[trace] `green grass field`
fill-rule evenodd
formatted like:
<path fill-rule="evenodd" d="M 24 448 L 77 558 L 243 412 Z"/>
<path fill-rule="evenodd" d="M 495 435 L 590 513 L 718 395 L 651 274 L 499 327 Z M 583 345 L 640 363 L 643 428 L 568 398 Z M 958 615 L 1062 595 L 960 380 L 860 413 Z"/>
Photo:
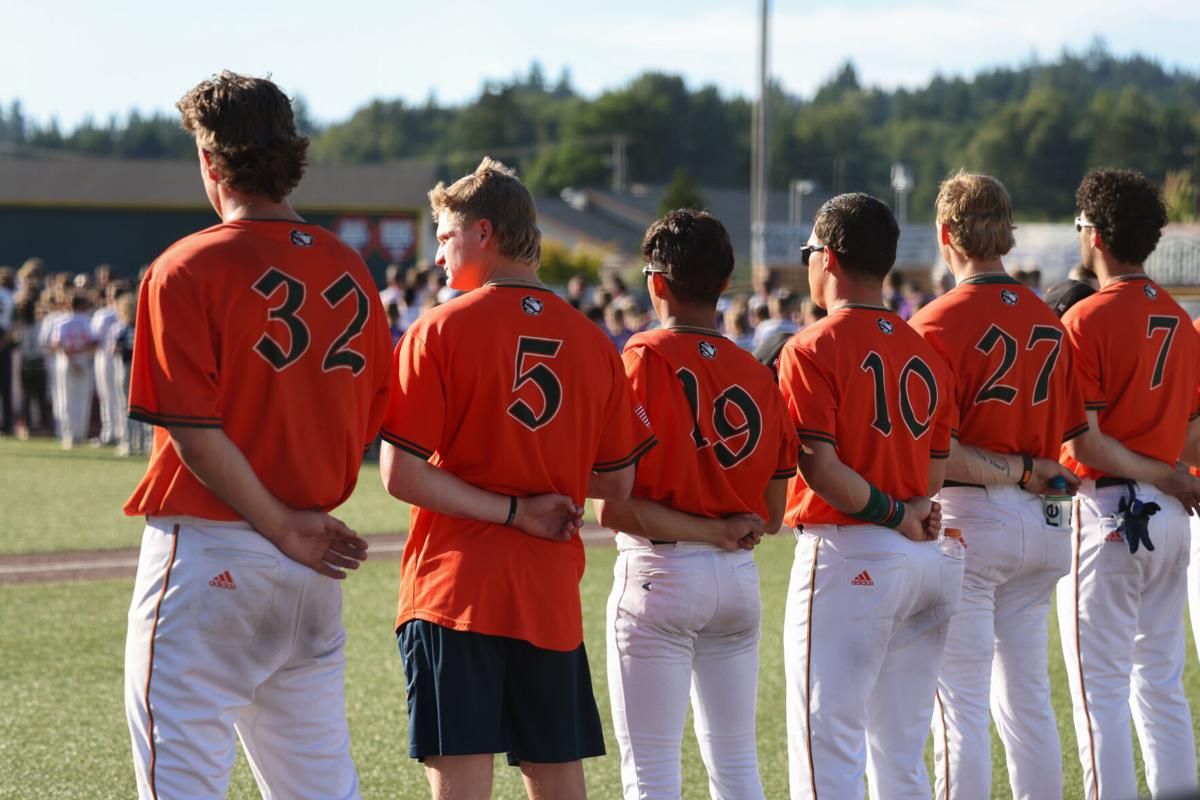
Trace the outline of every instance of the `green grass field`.
<path fill-rule="evenodd" d="M 0 718 L 0 798 L 107 798 L 131 796 L 133 788 L 128 736 L 122 709 L 121 680 L 125 619 L 132 580 L 0 587 L 0 674 L 4 711 Z M 0 472 L 6 484 L 2 552 L 133 546 L 140 532 L 140 524 L 115 512 L 142 470 L 139 460 L 118 460 L 101 451 L 60 452 L 45 444 L 0 442 Z M 420 798 L 429 796 L 420 767 L 408 759 L 402 673 L 391 630 L 397 580 L 397 562 L 371 562 L 346 582 L 345 621 L 348 633 L 347 705 L 354 751 L 366 797 Z M 767 798 L 786 798 L 787 774 L 781 632 L 785 591 L 791 562 L 791 537 L 769 539 L 758 551 L 764 608 L 759 689 L 759 756 Z M 611 733 L 603 661 L 603 615 L 616 551 L 592 547 L 582 588 L 587 642 L 610 755 L 586 763 L 592 797 L 619 797 L 619 763 Z M 1066 799 L 1082 796 L 1061 651 L 1052 617 L 1051 671 L 1066 763 Z M 389 524 L 397 515 L 369 465 L 345 516 L 362 530 L 372 530 L 363 520 Z M 706 778 L 689 725 L 683 750 L 684 798 L 707 797 Z M 498 762 L 495 798 L 523 798 L 519 774 Z M 243 759 L 235 772 L 230 798 L 253 798 L 259 796 Z M 1002 751 L 993 737 L 994 798 L 1008 797 Z M 1190 639 L 1186 680 L 1190 698 L 1200 698 L 1200 673 Z M 89 530 L 86 541 L 76 541 L 81 529 Z"/>

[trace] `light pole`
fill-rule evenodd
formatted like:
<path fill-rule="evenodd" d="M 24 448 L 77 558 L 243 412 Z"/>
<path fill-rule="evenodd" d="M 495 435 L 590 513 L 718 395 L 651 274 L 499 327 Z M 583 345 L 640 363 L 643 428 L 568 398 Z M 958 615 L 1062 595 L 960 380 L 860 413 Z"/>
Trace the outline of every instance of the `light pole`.
<path fill-rule="evenodd" d="M 896 195 L 897 221 L 902 226 L 907 224 L 907 195 L 912 187 L 912 177 L 903 163 L 897 162 L 891 166 L 891 183 Z"/>
<path fill-rule="evenodd" d="M 804 196 L 812 193 L 815 188 L 815 182 L 805 179 L 790 181 L 789 204 L 789 221 L 792 226 L 803 226 L 803 218 L 802 205 Z"/>

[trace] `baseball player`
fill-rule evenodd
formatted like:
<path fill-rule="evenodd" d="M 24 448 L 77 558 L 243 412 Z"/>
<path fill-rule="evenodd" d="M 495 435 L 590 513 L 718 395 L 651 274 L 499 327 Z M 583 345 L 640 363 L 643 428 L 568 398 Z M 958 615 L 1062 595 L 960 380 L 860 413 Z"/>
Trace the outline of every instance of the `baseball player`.
<path fill-rule="evenodd" d="M 50 341 L 57 363 L 56 373 L 57 391 L 62 407 L 62 423 L 61 442 L 63 449 L 71 449 L 75 444 L 85 441 L 89 432 L 91 407 L 94 389 L 93 363 L 96 341 L 90 327 L 91 303 L 84 294 L 74 294 L 70 300 L 71 313 L 54 326 Z"/>
<path fill-rule="evenodd" d="M 691 687 L 697 735 L 713 798 L 744 800 L 764 797 L 757 767 L 755 731 L 760 607 L 757 570 L 751 551 L 762 532 L 774 533 L 782 522 L 788 479 L 795 474 L 797 440 L 771 372 L 715 329 L 716 305 L 734 267 L 733 249 L 724 226 L 709 214 L 679 209 L 650 226 L 642 244 L 649 295 L 662 327 L 630 338 L 623 355 L 627 375 L 653 423 L 660 444 L 640 461 L 631 499 L 596 503 L 600 523 L 617 531 L 618 556 L 607 618 L 608 674 L 615 732 L 621 751 L 623 793 L 626 800 L 681 797 L 680 747 Z"/>
<path fill-rule="evenodd" d="M 394 366 L 396 380 L 382 434 L 381 473 L 389 493 L 413 505 L 409 536 L 402 559 L 397 634 L 407 680 L 411 756 L 424 761 L 433 797 L 489 797 L 494 753 L 503 752 L 521 768 L 530 798 L 569 800 L 586 796 L 581 759 L 605 752 L 583 639 L 579 588 L 585 556 L 577 531 L 583 497 L 624 500 L 633 485 L 634 464 L 656 441 L 625 377 L 620 359 L 603 332 L 536 279 L 541 240 L 532 197 L 509 168 L 486 158 L 472 174 L 430 193 L 439 244 L 436 261 L 448 274 L 450 289 L 467 293 L 423 314 L 396 347 Z"/>
<path fill-rule="evenodd" d="M 351 496 L 364 450 L 372 441 L 386 408 L 390 338 L 367 268 L 357 254 L 330 233 L 301 219 L 286 199 L 303 174 L 308 140 L 298 135 L 288 98 L 270 81 L 224 72 L 190 90 L 178 103 L 185 129 L 196 138 L 204 188 L 222 223 L 178 241 L 155 261 L 141 285 L 130 387 L 130 416 L 158 427 L 147 472 L 125 507 L 126 514 L 147 517 L 129 620 L 125 657 L 125 700 L 140 798 L 224 798 L 236 754 L 235 728 L 264 797 L 357 798 L 359 794 L 343 706 L 344 641 L 339 580 L 365 558 L 366 542 L 327 513 Z"/>
<path fill-rule="evenodd" d="M 784 633 L 791 798 L 849 798 L 861 796 L 865 768 L 873 798 L 929 796 L 930 788 L 922 756 L 932 709 L 938 666 L 949 621 L 957 607 L 963 571 L 962 552 L 939 547 L 940 509 L 928 499 L 940 487 L 951 443 L 953 403 L 948 373 L 939 354 L 894 313 L 881 306 L 882 281 L 894 263 L 899 229 L 887 205 L 866 194 L 844 194 L 831 199 L 818 211 L 811 236 L 802 253 L 813 298 L 829 316 L 805 328 L 784 347 L 779 360 L 779 383 L 801 442 L 800 477 L 790 489 L 785 520 L 797 530 L 797 548 L 788 592 Z"/>
<path fill-rule="evenodd" d="M 1146 275 L 1141 265 L 1154 249 L 1167 218 L 1158 188 L 1137 172 L 1096 169 L 1085 176 L 1075 198 L 1081 215 L 1076 220 L 1083 263 L 1094 270 L 1103 288 L 1071 307 L 1063 316 L 1093 435 L 1080 436 L 1065 443 L 1066 464 L 1084 479 L 1075 502 L 1072 569 L 1059 585 L 1058 611 L 1086 797 L 1125 798 L 1137 794 L 1129 722 L 1131 710 L 1140 743 L 1150 792 L 1157 797 L 1196 788 L 1196 758 L 1190 712 L 1181 681 L 1184 659 L 1184 608 L 1189 547 L 1187 509 L 1196 507 L 1200 481 L 1177 465 L 1192 417 L 1197 417 L 1197 380 L 1200 367 L 1200 337 L 1179 305 Z M 1124 447 L 1096 445 L 1114 440 Z"/>
<path fill-rule="evenodd" d="M 1070 569 L 1071 544 L 1064 528 L 1047 525 L 1040 496 L 1050 478 L 1062 476 L 1073 488 L 1079 480 L 1057 462 L 1062 442 L 1088 430 L 1082 397 L 1073 376 L 1064 331 L 1054 312 L 1029 289 L 1006 273 L 1001 259 L 1014 244 L 1010 197 L 995 177 L 960 173 L 941 184 L 936 203 L 937 233 L 942 254 L 958 286 L 916 313 L 909 323 L 943 356 L 953 376 L 953 395 L 959 418 L 957 440 L 946 466 L 947 480 L 938 495 L 944 525 L 961 529 L 967 549 L 960 610 L 951 622 L 940 670 L 933 722 L 936 797 L 969 800 L 991 796 L 991 751 L 989 709 L 1006 752 L 1013 798 L 1062 797 L 1062 756 L 1047 670 L 1047 622 L 1054 585 Z"/>
<path fill-rule="evenodd" d="M 107 283 L 104 287 L 104 303 L 93 312 L 90 321 L 91 332 L 96 345 L 94 353 L 94 368 L 95 388 L 100 407 L 101 427 L 98 444 L 111 445 L 124 438 L 121 420 L 125 417 L 114 356 L 114 344 L 119 325 L 116 308 L 116 297 L 121 287 L 115 283 Z"/>
<path fill-rule="evenodd" d="M 1200 514 L 1190 516 L 1191 542 L 1190 562 L 1187 573 L 1188 593 L 1188 602 L 1194 642 L 1200 655 Z M 1191 471 L 1194 475 L 1200 475 L 1200 426 L 1194 422 L 1189 425 L 1187 445 L 1181 459 L 1192 466 Z M 1194 321 L 1194 328 L 1200 333 L 1200 317 Z M 1200 386 L 1197 387 L 1198 403 L 1200 405 Z"/>

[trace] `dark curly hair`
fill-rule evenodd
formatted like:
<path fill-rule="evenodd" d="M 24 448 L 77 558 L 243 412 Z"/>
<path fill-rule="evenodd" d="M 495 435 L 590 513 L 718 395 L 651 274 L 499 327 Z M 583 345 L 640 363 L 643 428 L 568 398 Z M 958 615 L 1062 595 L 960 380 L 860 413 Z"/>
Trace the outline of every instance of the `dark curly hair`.
<path fill-rule="evenodd" d="M 729 235 L 721 222 L 709 213 L 687 209 L 679 209 L 670 212 L 650 226 L 645 235 L 642 246 L 642 253 L 648 264 L 665 270 L 674 296 L 686 303 L 715 305 L 720 296 L 725 283 L 732 273 L 735 259 Z"/>
<path fill-rule="evenodd" d="M 1089 223 L 1093 225 L 1110 252 L 1120 262 L 1128 264 L 1142 264 L 1154 250 L 1167 223 L 1166 209 L 1159 188 L 1141 173 L 1133 170 L 1097 169 L 1087 173 L 1076 193 L 1076 204 Z"/>
<path fill-rule="evenodd" d="M 880 200 L 864 193 L 850 193 L 836 196 L 824 203 L 818 211 L 814 225 L 815 236 L 823 245 L 835 251 L 843 268 L 852 273 L 883 280 L 895 263 L 899 233 L 899 226 L 887 205 Z"/>
<path fill-rule="evenodd" d="M 182 126 L 209 155 L 222 183 L 240 192 L 269 197 L 277 203 L 297 186 L 307 165 L 308 138 L 298 134 L 289 98 L 271 80 L 244 76 L 223 70 L 219 75 L 200 83 L 181 98 L 176 105 L 182 116 Z"/>

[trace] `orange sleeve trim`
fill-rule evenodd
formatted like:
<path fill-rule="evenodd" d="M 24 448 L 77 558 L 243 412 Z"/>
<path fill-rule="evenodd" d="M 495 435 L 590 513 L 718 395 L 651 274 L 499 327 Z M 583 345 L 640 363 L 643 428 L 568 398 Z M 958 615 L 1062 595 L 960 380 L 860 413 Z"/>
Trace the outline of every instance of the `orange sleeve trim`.
<path fill-rule="evenodd" d="M 949 458 L 950 450 L 930 450 L 930 458 L 934 460 L 945 460 Z"/>
<path fill-rule="evenodd" d="M 798 436 L 802 439 L 820 441 L 835 445 L 836 441 L 833 435 L 827 432 L 814 429 L 801 428 L 797 427 L 796 430 Z"/>
<path fill-rule="evenodd" d="M 1070 429 L 1063 434 L 1063 442 L 1069 441 L 1087 432 L 1090 428 L 1089 423 L 1085 422 Z"/>
<path fill-rule="evenodd" d="M 158 413 L 140 406 L 131 406 L 128 413 L 128 418 L 138 421 L 161 427 L 221 428 L 222 424 L 221 418 Z"/>
<path fill-rule="evenodd" d="M 434 451 L 423 447 L 416 443 L 385 430 L 381 430 L 380 435 L 383 440 L 396 447 L 422 459 L 427 460 L 432 456 Z"/>
<path fill-rule="evenodd" d="M 599 473 L 617 471 L 633 465 L 647 452 L 657 444 L 657 440 L 652 434 L 639 445 L 626 457 L 613 461 L 598 463 L 593 466 L 593 471 Z"/>

